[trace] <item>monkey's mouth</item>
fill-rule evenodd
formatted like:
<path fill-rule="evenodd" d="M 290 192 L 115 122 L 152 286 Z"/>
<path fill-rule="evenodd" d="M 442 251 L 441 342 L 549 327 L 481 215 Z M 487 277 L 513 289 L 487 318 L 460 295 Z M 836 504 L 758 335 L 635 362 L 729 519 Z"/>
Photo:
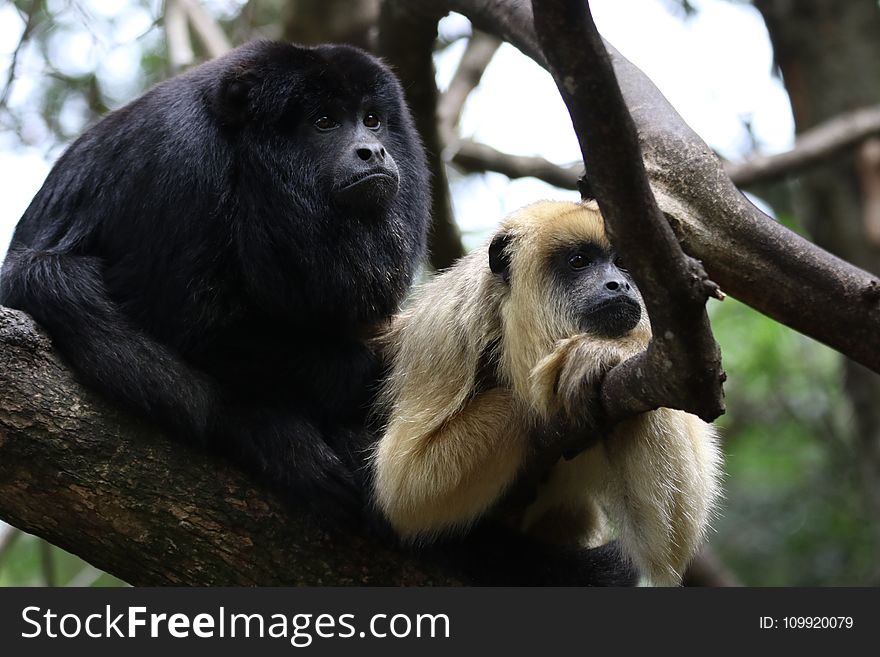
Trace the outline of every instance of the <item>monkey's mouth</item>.
<path fill-rule="evenodd" d="M 396 186 L 397 182 L 396 176 L 393 176 L 390 171 L 382 169 L 374 169 L 357 175 L 349 179 L 339 186 L 337 191 L 343 191 L 363 185 L 367 185 L 391 183 Z"/>
<path fill-rule="evenodd" d="M 583 315 L 582 320 L 583 328 L 588 331 L 609 337 L 619 337 L 631 331 L 638 323 L 641 317 L 641 306 L 637 301 L 629 297 L 621 296 L 604 300 L 593 306 Z"/>
<path fill-rule="evenodd" d="M 345 181 L 335 189 L 335 195 L 342 203 L 354 203 L 361 204 L 365 202 L 372 202 L 378 204 L 388 201 L 396 196 L 399 186 L 398 176 L 393 172 L 387 169 L 373 169 L 360 173 Z"/>

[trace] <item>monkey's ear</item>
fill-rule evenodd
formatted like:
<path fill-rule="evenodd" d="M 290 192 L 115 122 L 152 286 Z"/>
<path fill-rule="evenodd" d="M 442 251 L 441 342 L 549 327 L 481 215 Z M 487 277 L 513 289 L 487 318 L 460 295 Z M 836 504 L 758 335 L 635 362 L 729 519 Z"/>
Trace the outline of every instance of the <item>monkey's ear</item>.
<path fill-rule="evenodd" d="M 495 235 L 490 244 L 488 253 L 490 270 L 495 274 L 500 276 L 505 283 L 509 283 L 510 275 L 510 255 L 508 247 L 512 240 L 512 236 L 508 233 L 502 231 Z"/>
<path fill-rule="evenodd" d="M 220 80 L 215 92 L 212 105 L 215 114 L 222 125 L 233 127 L 243 125 L 252 115 L 254 89 L 258 82 L 257 76 L 248 70 L 238 70 Z"/>

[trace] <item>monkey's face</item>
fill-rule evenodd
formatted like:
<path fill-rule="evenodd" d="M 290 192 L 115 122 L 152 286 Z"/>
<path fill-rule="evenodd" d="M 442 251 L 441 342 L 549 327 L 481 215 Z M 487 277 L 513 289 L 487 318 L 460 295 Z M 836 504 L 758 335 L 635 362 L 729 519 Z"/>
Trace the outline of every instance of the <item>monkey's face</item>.
<path fill-rule="evenodd" d="M 545 345 L 579 332 L 611 338 L 633 335 L 638 326 L 640 336 L 649 329 L 641 295 L 607 239 L 601 215 L 596 204 L 544 201 L 523 208 L 507 218 L 488 247 L 489 269 L 503 282 L 505 293 L 505 315 L 518 333 Z"/>
<path fill-rule="evenodd" d="M 605 246 L 588 241 L 560 247 L 552 253 L 549 265 L 552 284 L 581 331 L 606 337 L 619 337 L 628 333 L 637 326 L 642 315 L 642 301 L 636 285 L 623 266 L 619 257 Z"/>

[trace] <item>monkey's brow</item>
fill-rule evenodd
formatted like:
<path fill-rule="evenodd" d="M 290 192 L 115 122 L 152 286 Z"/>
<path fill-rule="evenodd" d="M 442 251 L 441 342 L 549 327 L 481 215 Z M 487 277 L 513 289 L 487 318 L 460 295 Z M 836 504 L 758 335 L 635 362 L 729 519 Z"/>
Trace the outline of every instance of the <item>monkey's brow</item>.
<path fill-rule="evenodd" d="M 616 252 L 592 240 L 584 239 L 585 240 L 561 242 L 557 249 L 557 253 L 571 253 L 577 251 L 594 256 L 600 255 L 607 257 L 612 257 Z"/>

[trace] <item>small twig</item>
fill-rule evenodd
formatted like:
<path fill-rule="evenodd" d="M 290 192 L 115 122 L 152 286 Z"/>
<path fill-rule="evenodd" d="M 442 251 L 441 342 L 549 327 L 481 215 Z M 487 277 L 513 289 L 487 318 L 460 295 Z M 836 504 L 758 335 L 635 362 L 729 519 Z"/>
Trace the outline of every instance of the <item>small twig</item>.
<path fill-rule="evenodd" d="M 863 143 L 857 154 L 857 169 L 862 197 L 862 224 L 865 237 L 875 246 L 880 246 L 880 138 L 872 137 Z"/>
<path fill-rule="evenodd" d="M 0 107 L 5 107 L 14 82 L 18 60 L 21 52 L 30 37 L 33 30 L 36 24 L 36 16 L 42 4 L 41 0 L 32 0 L 25 17 L 25 26 L 17 44 L 12 53 L 6 80 L 3 90 L 0 93 Z"/>
<path fill-rule="evenodd" d="M 772 155 L 756 155 L 738 162 L 724 162 L 724 170 L 738 187 L 749 187 L 799 173 L 823 162 L 833 155 L 864 142 L 869 143 L 872 136 L 880 133 L 880 108 L 868 108 L 838 116 L 803 134 L 790 151 Z M 540 157 L 518 156 L 499 151 L 490 146 L 466 139 L 450 147 L 450 161 L 467 173 L 492 171 L 504 174 L 511 178 L 534 177 L 564 189 L 576 189 L 576 181 L 582 167 L 578 165 L 559 165 Z"/>

